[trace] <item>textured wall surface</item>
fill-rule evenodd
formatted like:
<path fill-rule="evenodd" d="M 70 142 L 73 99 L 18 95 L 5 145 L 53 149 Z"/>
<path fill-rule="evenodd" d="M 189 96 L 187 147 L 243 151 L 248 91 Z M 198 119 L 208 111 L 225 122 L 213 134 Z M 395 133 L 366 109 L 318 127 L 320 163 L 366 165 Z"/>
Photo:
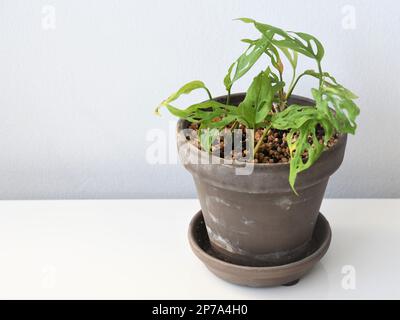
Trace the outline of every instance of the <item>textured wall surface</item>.
<path fill-rule="evenodd" d="M 400 110 L 399 54 L 400 6 L 398 1 L 383 0 L 378 3 L 372 0 L 328 1 L 313 0 L 297 1 L 227 1 L 195 0 L 97 1 L 56 1 L 0 0 L 0 199 L 119 198 L 195 197 L 195 191 L 190 175 L 175 163 L 174 135 L 164 137 L 170 151 L 165 164 L 153 164 L 148 162 L 149 146 L 153 146 L 152 137 L 161 138 L 163 132 L 167 133 L 173 119 L 165 113 L 162 118 L 154 117 L 153 110 L 157 103 L 190 79 L 203 79 L 215 95 L 224 94 L 222 80 L 229 65 L 244 49 L 239 39 L 256 35 L 252 28 L 231 19 L 246 16 L 287 29 L 315 34 L 324 43 L 326 51 L 324 67 L 360 96 L 359 103 L 362 109 L 357 136 L 350 137 L 345 161 L 339 172 L 332 178 L 327 193 L 327 197 L 400 197 L 400 142 L 399 138 Z M 245 91 L 254 72 L 237 84 L 235 91 Z M 309 96 L 309 82 L 305 82 L 296 93 Z M 193 102 L 204 97 L 195 95 L 181 102 Z M 307 69 L 310 63 L 301 63 Z"/>

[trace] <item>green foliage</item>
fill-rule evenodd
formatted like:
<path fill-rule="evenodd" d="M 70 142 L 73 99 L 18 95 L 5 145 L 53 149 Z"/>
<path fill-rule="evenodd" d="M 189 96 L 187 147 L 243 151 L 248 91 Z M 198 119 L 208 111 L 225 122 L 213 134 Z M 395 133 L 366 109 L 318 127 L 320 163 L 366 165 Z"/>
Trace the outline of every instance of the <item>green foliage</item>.
<path fill-rule="evenodd" d="M 237 19 L 246 23 L 252 23 L 256 28 L 259 31 L 264 35 L 266 39 L 273 43 L 276 47 L 290 49 L 298 53 L 308 57 L 313 58 L 318 61 L 321 61 L 324 55 L 324 49 L 320 41 L 313 36 L 306 33 L 300 32 L 287 32 L 279 28 L 266 24 L 260 23 L 252 19 L 246 18 Z"/>
<path fill-rule="evenodd" d="M 325 115 L 323 110 L 313 107 L 292 105 L 285 110 L 274 115 L 271 121 L 273 127 L 282 130 L 290 130 L 286 138 L 291 155 L 289 181 L 293 188 L 298 174 L 307 169 L 319 158 L 324 149 L 324 144 L 326 145 L 334 133 L 334 128 L 332 124 Z M 324 129 L 323 144 L 319 142 L 317 135 L 316 129 L 319 124 Z M 305 152 L 308 154 L 303 160 Z"/>
<path fill-rule="evenodd" d="M 234 111 L 237 121 L 250 129 L 254 129 L 265 126 L 265 124 L 272 108 L 272 102 L 277 92 L 284 87 L 284 82 L 278 82 L 274 83 L 275 79 L 271 78 L 269 69 L 265 70 L 255 77 L 246 94 L 245 98 Z"/>
<path fill-rule="evenodd" d="M 172 106 L 170 103 L 178 99 L 181 95 L 186 94 L 188 94 L 195 90 L 200 89 L 204 89 L 208 93 L 210 100 L 212 99 L 211 94 L 210 94 L 208 89 L 202 81 L 201 81 L 195 80 L 197 81 L 192 81 L 188 83 L 183 86 L 176 92 L 170 95 L 168 98 L 161 102 L 161 104 L 156 108 L 155 113 L 160 116 L 160 108 L 164 106 L 165 107 L 175 116 L 179 117 L 180 118 L 186 118 L 187 112 L 191 113 L 190 112 L 191 107 L 190 109 L 189 107 L 186 112 L 178 109 Z"/>
<path fill-rule="evenodd" d="M 268 47 L 269 43 L 268 39 L 264 37 L 259 39 L 251 42 L 249 46 L 241 56 L 229 67 L 228 72 L 224 79 L 224 84 L 227 91 L 230 92 L 233 84 L 235 82 L 248 72 L 251 68 L 258 60 Z"/>
<path fill-rule="evenodd" d="M 354 134 L 357 128 L 356 119 L 360 112 L 359 108 L 355 103 L 356 95 L 337 82 L 333 76 L 322 70 L 321 62 L 325 54 L 324 48 L 318 39 L 308 33 L 288 31 L 247 18 L 239 18 L 242 22 L 253 25 L 260 33 L 260 38 L 255 40 L 246 39 L 242 40 L 248 47 L 229 68 L 224 80 L 224 85 L 228 93 L 227 103 L 220 103 L 212 99 L 209 91 L 202 81 L 189 82 L 161 103 L 156 112 L 164 105 L 172 114 L 178 117 L 200 125 L 200 134 L 201 147 L 208 152 L 219 135 L 219 131 L 234 123 L 239 123 L 250 129 L 263 128 L 265 134 L 269 128 L 287 131 L 287 141 L 291 156 L 289 182 L 295 192 L 295 184 L 298 174 L 307 169 L 315 163 L 326 148 L 329 141 L 335 134 L 346 133 Z M 271 66 L 257 75 L 253 80 L 247 91 L 245 98 L 237 107 L 230 104 L 230 95 L 233 84 L 245 75 L 263 55 L 267 57 Z M 316 104 L 309 106 L 288 105 L 289 99 L 300 80 L 306 76 L 317 78 L 319 86 L 310 90 Z M 189 106 L 185 109 L 180 109 L 170 105 L 182 95 L 198 89 L 202 89 L 206 91 L 209 97 L 207 101 Z M 317 70 L 307 70 L 297 75 L 298 59 L 299 55 L 314 60 L 317 66 Z M 289 86 L 283 80 L 284 67 L 281 57 L 282 53 L 292 67 L 292 77 Z M 317 127 L 323 130 L 317 133 Z"/>

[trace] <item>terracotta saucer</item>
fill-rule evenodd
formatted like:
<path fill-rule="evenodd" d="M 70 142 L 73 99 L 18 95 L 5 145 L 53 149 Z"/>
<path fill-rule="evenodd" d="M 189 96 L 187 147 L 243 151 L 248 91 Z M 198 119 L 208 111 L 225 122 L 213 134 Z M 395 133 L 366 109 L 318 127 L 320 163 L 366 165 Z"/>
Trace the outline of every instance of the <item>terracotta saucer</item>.
<path fill-rule="evenodd" d="M 297 283 L 301 277 L 311 270 L 314 265 L 324 256 L 329 247 L 331 239 L 331 230 L 328 222 L 322 214 L 319 215 L 313 236 L 309 249 L 303 258 L 297 261 L 284 265 L 275 266 L 255 267 L 234 264 L 218 255 L 211 247 L 207 233 L 202 213 L 200 210 L 192 219 L 189 228 L 188 236 L 191 247 L 196 256 L 204 263 L 211 272 L 222 279 L 235 284 L 254 287 L 266 287 L 284 285 L 293 285 Z"/>

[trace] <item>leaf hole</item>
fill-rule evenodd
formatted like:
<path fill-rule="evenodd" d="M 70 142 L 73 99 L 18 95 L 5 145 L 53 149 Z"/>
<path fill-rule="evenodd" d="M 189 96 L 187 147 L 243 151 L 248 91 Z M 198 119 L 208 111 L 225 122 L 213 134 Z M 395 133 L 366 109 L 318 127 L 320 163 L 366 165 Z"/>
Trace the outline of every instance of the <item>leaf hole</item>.
<path fill-rule="evenodd" d="M 309 43 L 309 45 L 311 49 L 315 56 L 316 55 L 320 52 L 318 52 L 318 47 L 315 41 L 316 40 L 310 40 Z"/>

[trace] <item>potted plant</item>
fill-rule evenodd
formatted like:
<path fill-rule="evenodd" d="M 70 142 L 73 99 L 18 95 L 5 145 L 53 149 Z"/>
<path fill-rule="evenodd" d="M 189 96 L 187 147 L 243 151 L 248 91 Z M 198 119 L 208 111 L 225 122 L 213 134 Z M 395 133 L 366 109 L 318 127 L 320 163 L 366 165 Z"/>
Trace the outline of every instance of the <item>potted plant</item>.
<path fill-rule="evenodd" d="M 354 101 L 357 97 L 322 68 L 324 49 L 320 41 L 313 36 L 302 32 L 290 32 L 247 18 L 240 18 L 242 22 L 253 25 L 261 34 L 256 40 L 244 39 L 248 47 L 229 68 L 223 82 L 228 94 L 215 99 L 202 81 L 189 82 L 161 103 L 156 112 L 163 106 L 180 119 L 178 123 L 178 148 L 181 160 L 193 176 L 198 194 L 210 244 L 218 259 L 238 266 L 255 267 L 273 267 L 293 264 L 311 254 L 310 247 L 318 220 L 320 207 L 329 178 L 339 167 L 344 157 L 347 135 L 355 133 L 359 109 Z M 253 79 L 246 93 L 231 94 L 232 86 L 242 77 L 265 55 L 269 65 Z M 208 96 L 208 100 L 180 109 L 172 103 L 181 96 L 198 89 L 204 90 Z M 313 100 L 293 94 L 299 81 L 306 77 L 315 78 L 317 85 L 310 90 Z M 297 73 L 298 60 L 300 56 L 314 60 L 317 68 Z M 287 82 L 283 60 L 291 65 L 291 74 Z"/>

